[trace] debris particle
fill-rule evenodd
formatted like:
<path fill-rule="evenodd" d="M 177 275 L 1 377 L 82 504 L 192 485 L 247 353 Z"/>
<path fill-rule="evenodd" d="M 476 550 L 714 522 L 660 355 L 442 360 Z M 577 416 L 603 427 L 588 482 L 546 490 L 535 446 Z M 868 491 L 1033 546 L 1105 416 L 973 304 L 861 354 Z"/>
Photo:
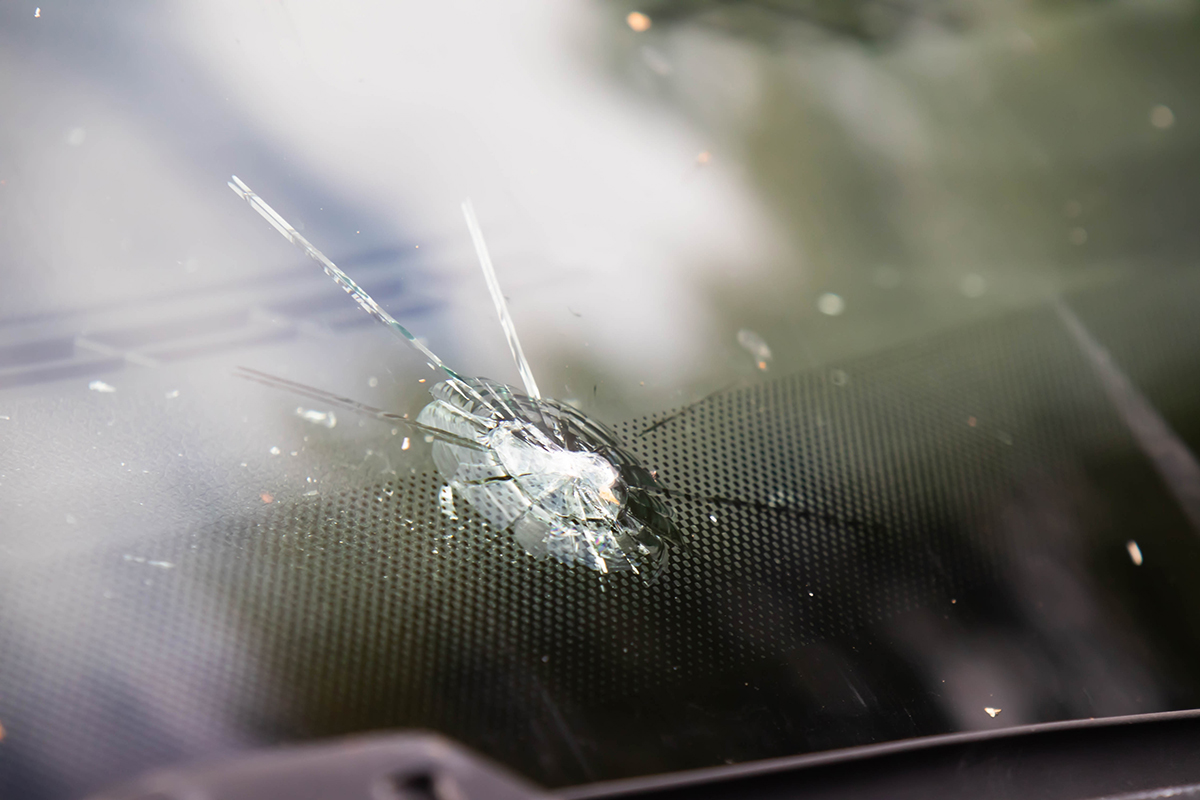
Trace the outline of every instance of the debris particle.
<path fill-rule="evenodd" d="M 1132 562 L 1136 566 L 1141 566 L 1143 563 L 1143 556 L 1139 546 L 1134 540 L 1129 540 L 1126 544 L 1126 548 Z"/>
<path fill-rule="evenodd" d="M 86 138 L 86 130 L 82 127 L 76 127 L 67 132 L 65 139 L 66 143 L 73 147 L 78 147 L 82 145 Z"/>
<path fill-rule="evenodd" d="M 849 375 L 844 370 L 838 369 L 833 369 L 830 374 L 833 385 L 838 386 L 845 386 L 849 381 Z"/>
<path fill-rule="evenodd" d="M 405 436 L 402 442 L 401 450 L 408 450 L 410 447 L 410 438 Z"/>
<path fill-rule="evenodd" d="M 758 333 L 748 329 L 740 329 L 737 334 L 737 340 L 740 346 L 753 356 L 759 369 L 765 371 L 772 358 L 771 350 L 765 341 Z"/>
<path fill-rule="evenodd" d="M 0 741 L 3 741 L 5 737 L 6 732 L 2 724 L 0 724 Z M 38 9 L 40 15 L 40 8 L 39 10 Z"/>
<path fill-rule="evenodd" d="M 373 388 L 378 386 L 378 378 L 374 376 L 370 376 L 367 382 L 369 387 Z"/>
<path fill-rule="evenodd" d="M 337 422 L 336 416 L 333 411 L 325 412 L 312 409 L 307 409 L 298 406 L 295 410 L 296 415 L 305 421 L 332 429 L 336 426 Z"/>
<path fill-rule="evenodd" d="M 1175 116 L 1172 110 L 1168 107 L 1164 105 L 1156 105 L 1151 109 L 1150 118 L 1151 124 L 1156 128 L 1163 130 L 1170 128 L 1174 124 Z"/>
<path fill-rule="evenodd" d="M 260 496 L 261 501 L 265 504 L 269 504 L 274 501 L 274 497 L 271 493 L 263 492 Z"/>
<path fill-rule="evenodd" d="M 968 427 L 977 427 L 977 418 L 973 416 L 969 416 L 967 420 Z"/>
<path fill-rule="evenodd" d="M 1088 236 L 1087 231 L 1081 227 L 1074 227 L 1069 233 L 1068 237 L 1071 243 L 1077 245 L 1082 245 L 1087 242 Z"/>
<path fill-rule="evenodd" d="M 38 8 L 35 8 L 35 15 L 34 13 L 35 18 L 40 18 L 41 14 L 40 7 L 36 7 Z"/>
<path fill-rule="evenodd" d="M 990 717 L 995 718 L 1003 709 L 990 707 L 985 707 L 984 710 Z"/>
<path fill-rule="evenodd" d="M 829 316 L 837 316 L 843 313 L 845 309 L 845 301 L 840 295 L 828 292 L 820 295 L 817 302 L 818 310 L 822 313 Z"/>
<path fill-rule="evenodd" d="M 956 604 L 957 600 L 954 598 L 953 597 L 950 601 L 951 604 Z"/>
<path fill-rule="evenodd" d="M 102 393 L 112 393 L 116 391 L 116 388 L 100 380 L 94 380 L 89 383 L 88 387 L 90 390 Z"/>
<path fill-rule="evenodd" d="M 626 18 L 626 22 L 631 29 L 636 32 L 644 32 L 650 28 L 652 24 L 651 19 L 643 13 L 635 11 L 628 14 Z"/>
<path fill-rule="evenodd" d="M 67 524 L 75 525 L 78 521 L 77 518 L 72 514 L 69 513 L 65 515 L 65 520 Z"/>
<path fill-rule="evenodd" d="M 281 454 L 281 450 L 277 446 L 273 446 L 269 451 L 270 455 L 277 456 Z"/>
<path fill-rule="evenodd" d="M 1064 212 L 1067 217 L 1072 219 L 1077 218 L 1082 214 L 1082 204 L 1076 200 L 1069 200 L 1064 207 Z"/>
<path fill-rule="evenodd" d="M 180 397 L 180 390 L 177 389 L 166 392 L 164 396 L 167 399 L 174 399 Z"/>
<path fill-rule="evenodd" d="M 707 165 L 711 161 L 712 157 L 710 151 L 701 151 L 696 157 L 696 164 L 699 166 Z"/>
<path fill-rule="evenodd" d="M 11 417 L 8 415 L 0 415 L 0 420 L 7 421 L 11 420 Z"/>

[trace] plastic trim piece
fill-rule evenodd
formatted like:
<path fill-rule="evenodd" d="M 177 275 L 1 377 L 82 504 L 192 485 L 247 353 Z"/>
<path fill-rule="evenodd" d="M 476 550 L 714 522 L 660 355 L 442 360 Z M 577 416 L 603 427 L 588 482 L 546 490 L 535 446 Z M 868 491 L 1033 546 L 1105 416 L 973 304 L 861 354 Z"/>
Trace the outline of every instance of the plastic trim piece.
<path fill-rule="evenodd" d="M 547 800 L 547 794 L 488 761 L 433 733 L 403 733 L 352 737 L 326 742 L 270 749 L 244 756 L 156 771 L 122 787 L 92 796 L 89 800 Z"/>

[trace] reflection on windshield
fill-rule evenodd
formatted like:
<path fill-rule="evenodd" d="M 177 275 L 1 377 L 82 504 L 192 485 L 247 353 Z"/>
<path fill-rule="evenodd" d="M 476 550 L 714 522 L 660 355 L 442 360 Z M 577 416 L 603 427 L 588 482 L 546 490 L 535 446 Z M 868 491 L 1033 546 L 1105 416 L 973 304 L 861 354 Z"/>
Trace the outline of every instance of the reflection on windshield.
<path fill-rule="evenodd" d="M 1198 6 L 1185 0 L 1090 3 L 849 0 L 842 2 L 644 0 L 313 4 L 215 1 L 130 10 L 118 4 L 0 5 L 0 514 L 0 756 L 0 795 L 45 800 L 77 796 L 145 768 L 263 745 L 379 729 L 436 729 L 550 786 L 953 733 L 1200 706 L 1200 516 L 1195 499 L 1200 445 L 1200 225 Z M 279 212 L 234 189 L 308 257 L 289 249 L 221 183 L 243 175 Z M 307 260 L 314 257 L 359 303 L 358 309 Z"/>

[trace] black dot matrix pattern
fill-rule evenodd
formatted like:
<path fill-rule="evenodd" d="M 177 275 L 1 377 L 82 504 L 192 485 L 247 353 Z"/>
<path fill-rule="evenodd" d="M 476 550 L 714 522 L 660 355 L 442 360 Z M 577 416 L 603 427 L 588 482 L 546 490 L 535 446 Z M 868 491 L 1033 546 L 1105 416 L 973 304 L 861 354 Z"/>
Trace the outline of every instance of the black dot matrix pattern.
<path fill-rule="evenodd" d="M 996 521 L 1011 498 L 1100 452 L 1138 459 L 1132 441 L 1098 388 L 1095 376 L 1051 314 L 1044 310 L 887 355 L 722 392 L 690 407 L 615 426 L 616 433 L 668 491 L 685 543 L 658 576 L 608 575 L 531 558 L 503 532 L 493 531 L 462 502 L 452 519 L 439 507 L 437 475 L 416 475 L 333 494 L 274 503 L 207 527 L 155 536 L 156 551 L 175 567 L 96 578 L 103 553 L 53 567 L 75 577 L 51 593 L 37 589 L 37 574 L 15 598 L 48 605 L 70 632 L 38 643 L 7 642 L 13 652 L 38 654 L 11 666 L 3 683 L 69 687 L 55 694 L 31 692 L 7 705 L 17 729 L 47 745 L 71 725 L 106 743 L 77 751 L 81 765 L 125 754 L 112 773 L 251 743 L 299 740 L 375 729 L 436 728 L 545 784 L 558 785 L 816 750 L 953 730 L 955 724 L 888 640 L 894 621 L 915 610 L 949 608 L 950 601 L 1003 595 L 1004 566 L 1028 543 Z M 112 712 L 78 716 L 73 707 L 98 704 Z M 1170 505 L 1159 492 L 1145 502 Z"/>

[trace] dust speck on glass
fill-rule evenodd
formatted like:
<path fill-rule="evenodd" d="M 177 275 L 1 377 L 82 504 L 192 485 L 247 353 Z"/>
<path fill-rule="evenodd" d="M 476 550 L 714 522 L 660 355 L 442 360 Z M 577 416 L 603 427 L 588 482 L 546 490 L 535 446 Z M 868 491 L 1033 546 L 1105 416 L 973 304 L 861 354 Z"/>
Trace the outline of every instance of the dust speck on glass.
<path fill-rule="evenodd" d="M 413 420 L 257 371 L 242 369 L 244 377 L 385 419 L 399 421 L 427 435 L 439 473 L 447 482 L 439 494 L 440 509 L 447 518 L 459 519 L 455 501 L 460 497 L 495 529 L 509 532 L 528 554 L 603 572 L 630 571 L 652 577 L 667 564 L 670 551 L 682 545 L 667 498 L 651 473 L 623 448 L 615 434 L 571 406 L 542 397 L 520 344 L 470 201 L 463 202 L 463 211 L 502 328 L 524 384 L 525 392 L 485 378 L 469 378 L 456 373 L 236 176 L 227 184 L 286 238 L 321 265 L 327 274 L 368 312 L 421 353 L 447 376 L 429 389 L 433 399 Z M 334 427 L 336 416 L 298 407 L 295 413 L 307 421 Z M 756 358 L 770 359 L 769 349 L 756 334 L 743 331 L 754 339 Z"/>

